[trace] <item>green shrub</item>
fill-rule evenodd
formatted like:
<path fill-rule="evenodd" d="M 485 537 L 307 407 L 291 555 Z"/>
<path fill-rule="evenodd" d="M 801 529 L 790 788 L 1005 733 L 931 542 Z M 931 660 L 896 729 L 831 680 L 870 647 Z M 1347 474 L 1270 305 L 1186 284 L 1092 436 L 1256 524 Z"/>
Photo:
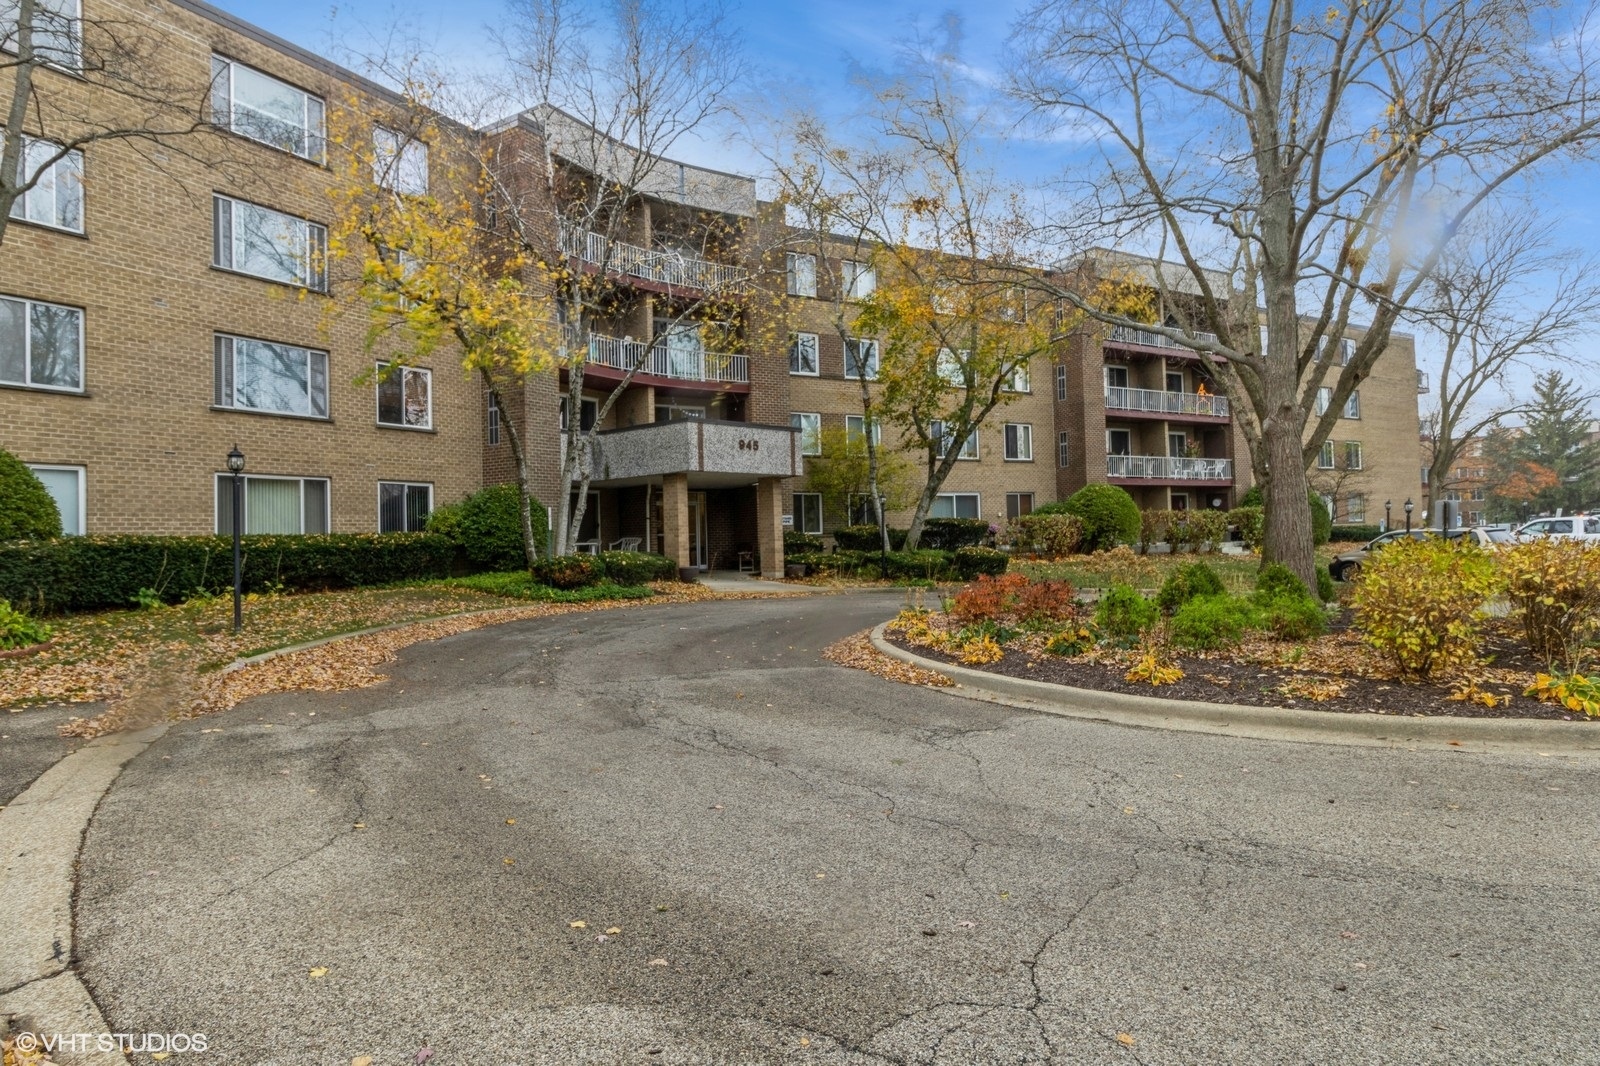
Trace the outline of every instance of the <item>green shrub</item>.
<path fill-rule="evenodd" d="M 783 533 L 783 545 L 786 558 L 790 556 L 803 553 L 816 552 L 823 550 L 823 541 L 820 535 L 799 532 L 792 529 L 785 529 Z"/>
<path fill-rule="evenodd" d="M 560 589 L 574 589 L 598 584 L 607 577 L 604 567 L 598 556 L 582 553 L 538 559 L 531 569 L 532 578 L 541 584 Z"/>
<path fill-rule="evenodd" d="M 62 534 L 61 518 L 56 503 L 34 473 L 11 453 L 0 448 L 0 541 L 19 539 L 44 539 L 58 537 Z"/>
<path fill-rule="evenodd" d="M 1069 508 L 1066 501 L 1053 501 L 1037 506 L 1032 510 L 1031 515 L 1035 516 L 1046 515 L 1072 515 L 1076 517 L 1075 512 Z"/>
<path fill-rule="evenodd" d="M 1082 522 L 1077 516 L 1063 512 L 1042 513 L 1035 511 L 1016 520 L 1016 548 L 1025 551 L 1040 551 L 1053 556 L 1062 556 L 1071 554 L 1079 548 L 1082 538 Z"/>
<path fill-rule="evenodd" d="M 677 567 L 675 561 L 664 556 L 649 553 L 621 551 L 603 551 L 598 556 L 606 579 L 618 585 L 627 586 L 643 585 L 651 581 L 668 580 L 676 575 Z"/>
<path fill-rule="evenodd" d="M 1253 506 L 1239 506 L 1227 512 L 1225 516 L 1228 525 L 1238 529 L 1240 541 L 1248 548 L 1255 550 L 1261 546 L 1264 527 L 1264 510 L 1260 505 Z"/>
<path fill-rule="evenodd" d="M 1139 533 L 1139 509 L 1130 495 L 1122 488 L 1110 485 L 1088 485 L 1074 493 L 1066 502 L 1069 513 L 1077 514 L 1083 524 L 1083 549 L 1090 552 L 1112 548 L 1118 544 L 1134 541 Z"/>
<path fill-rule="evenodd" d="M 1168 541 L 1175 511 L 1150 509 L 1141 511 L 1138 538 L 1138 546 L 1141 553 L 1147 554 L 1153 544 Z"/>
<path fill-rule="evenodd" d="M 965 547 L 956 550 L 951 556 L 958 578 L 969 580 L 981 575 L 997 576 L 1005 572 L 1009 563 L 1009 556 L 1004 552 L 995 549 L 983 547 Z"/>
<path fill-rule="evenodd" d="M 1082 654 L 1094 648 L 1098 641 L 1098 635 L 1092 626 L 1083 624 L 1070 625 L 1056 633 L 1045 645 L 1045 650 L 1052 654 L 1064 656 L 1074 656 Z"/>
<path fill-rule="evenodd" d="M 449 584 L 508 597 L 546 602 L 587 602 L 610 599 L 645 599 L 655 594 L 647 587 L 636 585 L 620 585 L 609 581 L 574 589 L 559 589 L 537 582 L 527 570 L 488 572 L 452 579 Z"/>
<path fill-rule="evenodd" d="M 474 493 L 458 503 L 437 509 L 429 517 L 426 530 L 449 537 L 457 544 L 468 561 L 476 568 L 494 571 L 501 571 L 525 568 L 527 561 L 523 543 L 518 490 L 515 484 L 491 486 Z M 548 519 L 544 506 L 530 497 L 531 518 L 536 551 L 545 552 L 548 535 Z"/>
<path fill-rule="evenodd" d="M 1109 637 L 1122 640 L 1136 638 L 1157 623 L 1159 612 L 1156 604 L 1143 596 L 1131 586 L 1118 583 L 1104 593 L 1096 606 L 1094 617 L 1095 626 Z"/>
<path fill-rule="evenodd" d="M 1456 545 L 1438 538 L 1400 539 L 1386 545 L 1364 564 L 1352 598 L 1356 624 L 1369 644 L 1388 657 L 1405 680 L 1434 678 L 1457 679 L 1478 663 L 1479 624 L 1484 603 L 1499 585 L 1494 561 L 1477 545 Z"/>
<path fill-rule="evenodd" d="M 51 633 L 51 626 L 31 618 L 12 608 L 8 601 L 0 598 L 0 650 L 7 650 L 31 646 L 45 641 Z"/>
<path fill-rule="evenodd" d="M 1156 602 L 1160 608 L 1170 613 L 1197 597 L 1223 595 L 1226 590 L 1221 580 L 1212 568 L 1203 562 L 1193 562 L 1178 567 L 1169 572 L 1158 593 Z"/>
<path fill-rule="evenodd" d="M 965 547 L 979 546 L 989 537 L 989 523 L 982 519 L 948 518 L 930 518 L 925 521 L 918 548 L 952 551 Z"/>
<path fill-rule="evenodd" d="M 892 579 L 931 579 L 936 580 L 952 578 L 956 573 L 950 551 L 926 549 L 892 551 L 886 556 L 887 570 L 883 576 Z"/>
<path fill-rule="evenodd" d="M 1379 536 L 1383 531 L 1377 524 L 1348 525 L 1336 525 L 1331 525 L 1330 536 L 1331 541 L 1367 542 Z"/>
<path fill-rule="evenodd" d="M 39 613 L 126 606 L 148 588 L 163 602 L 178 602 L 200 591 L 219 593 L 232 587 L 232 538 L 217 536 L 173 537 L 127 535 L 93 535 L 0 544 L 0 597 Z M 243 537 L 243 583 L 245 592 L 323 590 L 448 577 L 457 549 L 449 538 L 431 533 L 394 533 L 390 534 L 254 535 Z"/>
<path fill-rule="evenodd" d="M 1264 594 L 1258 591 L 1253 598 L 1258 614 L 1257 625 L 1278 641 L 1306 641 L 1322 635 L 1327 629 L 1327 615 L 1321 606 L 1306 596 Z"/>
<path fill-rule="evenodd" d="M 1318 567 L 1316 571 L 1317 591 L 1319 599 L 1324 603 L 1330 603 L 1334 601 L 1337 595 L 1332 577 L 1326 568 Z"/>
<path fill-rule="evenodd" d="M 1268 598 L 1289 597 L 1310 600 L 1310 593 L 1301 579 L 1281 563 L 1272 563 L 1263 567 L 1258 574 L 1255 582 L 1257 592 Z"/>
<path fill-rule="evenodd" d="M 1175 645 L 1195 650 L 1215 650 L 1233 646 L 1241 640 L 1245 632 L 1257 622 L 1256 611 L 1250 601 L 1225 595 L 1198 596 L 1183 604 L 1171 619 L 1171 640 Z"/>
<path fill-rule="evenodd" d="M 879 552 L 882 545 L 879 529 L 876 525 L 867 524 L 843 527 L 833 532 L 835 544 L 838 549 L 848 551 Z M 891 550 L 900 550 L 904 547 L 907 531 L 892 528 L 888 530 Z"/>
<path fill-rule="evenodd" d="M 1326 505 L 1320 496 L 1313 490 L 1308 490 L 1308 503 L 1311 513 L 1314 544 L 1320 545 L 1328 542 L 1332 529 L 1332 520 Z M 1260 485 L 1255 485 L 1247 492 L 1241 501 L 1241 507 L 1260 507 L 1264 505 L 1264 497 Z"/>
<path fill-rule="evenodd" d="M 1541 538 L 1509 547 L 1498 553 L 1498 561 L 1506 580 L 1507 595 L 1516 609 L 1531 653 L 1549 669 L 1569 673 L 1578 670 L 1580 656 L 1600 633 L 1600 549 L 1581 541 Z"/>
<path fill-rule="evenodd" d="M 1196 551 L 1215 551 L 1227 537 L 1228 522 L 1227 515 L 1218 509 L 1187 511 L 1192 544 Z"/>
<path fill-rule="evenodd" d="M 841 550 L 829 553 L 822 552 L 806 553 L 786 558 L 787 562 L 806 565 L 811 574 L 829 576 L 877 576 L 878 571 L 877 562 L 879 553 L 875 551 L 871 553 L 847 550 Z"/>

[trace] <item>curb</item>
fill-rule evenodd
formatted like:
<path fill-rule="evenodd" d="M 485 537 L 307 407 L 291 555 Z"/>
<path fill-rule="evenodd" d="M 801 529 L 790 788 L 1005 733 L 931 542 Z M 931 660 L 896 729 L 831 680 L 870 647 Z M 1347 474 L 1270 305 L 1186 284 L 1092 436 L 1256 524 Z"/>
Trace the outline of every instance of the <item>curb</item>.
<path fill-rule="evenodd" d="M 872 629 L 871 640 L 877 650 L 903 662 L 946 675 L 957 683 L 953 688 L 939 690 L 963 697 L 1062 716 L 1136 727 L 1256 739 L 1356 746 L 1436 750 L 1458 752 L 1534 754 L 1600 757 L 1600 725 L 1546 720 L 1392 716 L 1195 702 L 1086 690 L 981 671 L 918 656 L 885 640 L 886 622 Z"/>

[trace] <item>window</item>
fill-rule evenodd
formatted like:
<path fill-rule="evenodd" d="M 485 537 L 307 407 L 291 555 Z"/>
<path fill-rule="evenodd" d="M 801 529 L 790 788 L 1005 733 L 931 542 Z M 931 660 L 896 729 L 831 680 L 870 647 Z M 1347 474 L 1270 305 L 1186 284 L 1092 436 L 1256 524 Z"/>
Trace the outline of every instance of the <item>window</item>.
<path fill-rule="evenodd" d="M 1067 397 L 1067 371 L 1065 365 L 1057 364 L 1054 369 L 1055 394 L 1057 401 L 1065 401 Z"/>
<path fill-rule="evenodd" d="M 75 71 L 81 69 L 81 0 L 35 0 L 32 45 L 36 57 L 57 67 Z M 0 48 L 15 53 L 19 45 L 16 29 L 19 17 L 18 0 L 0 0 Z"/>
<path fill-rule="evenodd" d="M 945 384 L 955 388 L 965 388 L 964 357 L 970 353 L 963 352 L 958 358 L 957 353 L 947 348 L 940 348 L 936 361 L 936 373 Z"/>
<path fill-rule="evenodd" d="M 862 299 L 872 294 L 876 288 L 875 269 L 869 264 L 857 261 L 843 260 L 841 265 L 844 294 L 847 299 Z"/>
<path fill-rule="evenodd" d="M 866 420 L 864 416 L 858 415 L 846 415 L 845 420 L 847 440 L 852 441 L 860 440 L 865 430 Z M 872 425 L 872 434 L 871 441 L 874 446 L 882 445 L 882 427 L 881 423 L 874 421 Z"/>
<path fill-rule="evenodd" d="M 1334 445 L 1332 441 L 1324 441 L 1319 454 L 1317 464 L 1318 469 L 1330 470 L 1335 468 L 1334 451 Z"/>
<path fill-rule="evenodd" d="M 953 430 L 946 427 L 945 423 L 938 420 L 929 422 L 929 436 L 939 442 L 938 456 L 944 459 L 953 443 Z M 961 445 L 957 455 L 958 460 L 975 460 L 979 458 L 977 430 L 973 430 Z"/>
<path fill-rule="evenodd" d="M 943 493 L 937 495 L 929 512 L 929 518 L 962 518 L 977 519 L 980 514 L 980 498 L 978 494 L 953 493 Z"/>
<path fill-rule="evenodd" d="M 1018 393 L 1031 393 L 1031 382 L 1028 365 L 1025 361 L 1019 363 L 1012 368 L 1006 387 L 1010 391 Z"/>
<path fill-rule="evenodd" d="M 1063 469 L 1068 467 L 1069 463 L 1070 449 L 1070 436 L 1068 432 L 1060 432 L 1058 435 L 1058 466 Z"/>
<path fill-rule="evenodd" d="M 43 485 L 56 504 L 60 515 L 62 530 L 65 535 L 80 535 L 85 533 L 86 494 L 85 489 L 85 469 L 80 466 L 65 466 L 28 464 L 29 468 Z"/>
<path fill-rule="evenodd" d="M 598 400 L 585 398 L 581 401 L 580 416 L 580 431 L 587 431 L 593 428 L 598 418 Z M 561 430 L 565 431 L 569 428 L 568 419 L 568 399 L 564 397 L 559 402 L 559 422 Z M 656 421 L 667 421 L 672 419 L 662 417 L 658 406 Z M 705 417 L 702 410 L 700 418 Z"/>
<path fill-rule="evenodd" d="M 1336 514 L 1336 498 L 1328 494 L 1318 494 L 1330 517 Z"/>
<path fill-rule="evenodd" d="M 378 125 L 373 131 L 374 157 L 374 181 L 379 186 L 404 195 L 425 196 L 429 190 L 428 148 L 425 143 Z"/>
<path fill-rule="evenodd" d="M 214 197 L 214 266 L 281 283 L 299 285 L 318 291 L 325 291 L 326 230 L 323 226 L 267 208 L 218 195 Z"/>
<path fill-rule="evenodd" d="M 1420 467 L 1421 480 L 1421 484 L 1426 487 L 1429 483 L 1429 467 Z"/>
<path fill-rule="evenodd" d="M 487 444 L 492 447 L 501 444 L 501 411 L 494 394 L 490 393 L 487 397 L 487 417 L 486 421 L 487 437 Z"/>
<path fill-rule="evenodd" d="M 0 296 L 0 383 L 69 391 L 82 391 L 83 312 L 77 308 Z"/>
<path fill-rule="evenodd" d="M 1173 433 L 1168 432 L 1168 456 L 1176 458 L 1185 456 L 1188 446 L 1188 439 L 1186 434 L 1182 432 Z"/>
<path fill-rule="evenodd" d="M 1366 503 L 1364 495 L 1358 494 L 1352 494 L 1347 497 L 1346 504 L 1346 522 L 1352 524 L 1361 524 L 1366 522 Z"/>
<path fill-rule="evenodd" d="M 849 525 L 877 525 L 877 513 L 873 506 L 870 494 L 847 494 L 846 501 L 846 515 Z"/>
<path fill-rule="evenodd" d="M 1129 369 L 1125 366 L 1108 366 L 1104 368 L 1106 387 L 1125 389 L 1129 386 Z"/>
<path fill-rule="evenodd" d="M 1165 374 L 1165 387 L 1167 392 L 1172 393 L 1182 393 L 1184 390 L 1184 377 L 1181 372 L 1167 371 Z"/>
<path fill-rule="evenodd" d="M 1483 524 L 1483 511 L 1469 511 L 1469 524 L 1474 526 Z"/>
<path fill-rule="evenodd" d="M 863 378 L 873 380 L 877 379 L 879 368 L 879 345 L 877 340 L 848 339 L 845 346 L 845 375 L 850 378 Z"/>
<path fill-rule="evenodd" d="M 1359 389 L 1352 392 L 1346 403 L 1344 410 L 1343 417 L 1347 419 L 1358 419 L 1361 417 L 1360 412 L 1360 400 Z"/>
<path fill-rule="evenodd" d="M 329 484 L 326 479 L 308 478 L 246 476 L 241 479 L 243 498 L 242 531 L 246 534 L 316 534 L 329 532 Z M 233 527 L 233 505 L 232 476 L 219 473 L 216 477 L 216 529 L 219 534 L 231 534 Z"/>
<path fill-rule="evenodd" d="M 61 150 L 60 146 L 47 141 L 24 137 L 18 180 L 21 185 L 32 179 L 35 183 L 13 203 L 11 218 L 79 233 L 83 232 L 83 157 L 81 151 L 70 151 L 51 161 Z"/>
<path fill-rule="evenodd" d="M 379 425 L 425 429 L 431 428 L 431 371 L 424 369 L 377 363 L 377 421 Z"/>
<path fill-rule="evenodd" d="M 1443 502 L 1460 502 L 1462 498 L 1459 490 L 1446 490 L 1443 496 Z"/>
<path fill-rule="evenodd" d="M 1127 429 L 1107 429 L 1107 451 L 1109 455 L 1119 455 L 1126 456 L 1132 454 L 1131 442 L 1131 431 Z"/>
<path fill-rule="evenodd" d="M 215 124 L 239 134 L 318 163 L 324 161 L 324 101 L 270 75 L 219 56 L 212 56 L 212 119 Z"/>
<path fill-rule="evenodd" d="M 786 271 L 787 279 L 787 293 L 793 296 L 816 297 L 816 257 L 810 254 L 788 253 Z"/>
<path fill-rule="evenodd" d="M 1031 424 L 1006 423 L 1003 427 L 1004 449 L 1004 459 L 1011 461 L 1031 461 L 1033 457 L 1032 453 Z"/>
<path fill-rule="evenodd" d="M 1348 339 L 1341 339 L 1339 343 L 1341 356 L 1341 365 L 1348 365 L 1353 359 L 1355 348 L 1355 342 Z"/>
<path fill-rule="evenodd" d="M 1482 487 L 1477 487 L 1470 490 L 1470 500 L 1476 502 L 1484 502 L 1486 499 L 1486 490 Z"/>
<path fill-rule="evenodd" d="M 321 418 L 328 418 L 328 353 L 283 344 L 218 334 L 214 338 L 214 406 L 219 407 Z"/>
<path fill-rule="evenodd" d="M 822 455 L 821 428 L 821 415 L 817 413 L 791 413 L 791 427 L 800 431 L 800 442 L 801 454 L 805 456 L 818 456 Z"/>
<path fill-rule="evenodd" d="M 1360 442 L 1350 441 L 1344 444 L 1345 468 L 1349 470 L 1361 470 L 1363 466 L 1361 446 Z"/>
<path fill-rule="evenodd" d="M 798 332 L 790 335 L 789 357 L 791 374 L 815 376 L 819 374 L 819 342 L 818 335 L 814 333 Z"/>
<path fill-rule="evenodd" d="M 431 511 L 432 485 L 424 483 L 378 482 L 379 509 L 379 533 L 408 532 L 422 532 Z"/>
<path fill-rule="evenodd" d="M 1315 406 L 1315 414 L 1319 416 L 1325 414 L 1331 404 L 1331 399 L 1332 389 L 1328 387 L 1319 387 L 1317 391 Z"/>
<path fill-rule="evenodd" d="M 1034 504 L 1034 494 L 1030 492 L 1015 492 L 1006 494 L 1006 515 L 1008 519 L 1014 519 L 1031 514 Z"/>
<path fill-rule="evenodd" d="M 796 530 L 802 533 L 822 534 L 822 499 L 820 494 L 812 493 L 795 493 L 792 498 L 792 511 Z"/>

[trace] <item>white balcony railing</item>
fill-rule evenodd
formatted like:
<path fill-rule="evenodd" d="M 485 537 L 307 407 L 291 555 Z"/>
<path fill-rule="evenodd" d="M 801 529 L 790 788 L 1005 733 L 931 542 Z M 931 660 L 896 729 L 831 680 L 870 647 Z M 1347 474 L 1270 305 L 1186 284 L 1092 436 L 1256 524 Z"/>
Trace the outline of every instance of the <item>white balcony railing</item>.
<path fill-rule="evenodd" d="M 658 377 L 693 381 L 749 384 L 749 356 L 745 354 L 711 352 L 681 339 L 658 339 L 654 344 L 590 334 L 588 362 L 624 371 L 633 371 Z"/>
<path fill-rule="evenodd" d="M 1227 459 L 1192 458 L 1157 456 L 1107 455 L 1107 476 L 1112 478 L 1163 479 L 1232 480 L 1232 461 Z"/>
<path fill-rule="evenodd" d="M 640 278 L 673 288 L 686 288 L 722 294 L 744 293 L 750 273 L 744 268 L 696 257 L 674 250 L 649 249 L 618 240 L 608 241 L 604 235 L 563 225 L 560 236 L 563 253 L 612 272 Z"/>
<path fill-rule="evenodd" d="M 1227 397 L 1218 395 L 1128 388 L 1108 386 L 1106 390 L 1106 409 L 1181 415 L 1202 415 L 1226 417 L 1231 413 Z"/>
<path fill-rule="evenodd" d="M 1193 351 L 1190 347 L 1159 333 L 1118 326 L 1113 326 L 1109 333 L 1109 340 L 1152 347 Z M 1217 341 L 1217 334 L 1196 331 L 1193 336 L 1198 340 L 1213 342 Z"/>

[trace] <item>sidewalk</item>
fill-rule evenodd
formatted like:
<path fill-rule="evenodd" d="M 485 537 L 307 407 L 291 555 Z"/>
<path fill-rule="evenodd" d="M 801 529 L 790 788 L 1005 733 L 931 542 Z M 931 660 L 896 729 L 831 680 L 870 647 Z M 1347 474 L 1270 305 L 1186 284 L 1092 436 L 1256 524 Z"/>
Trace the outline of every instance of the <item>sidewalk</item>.
<path fill-rule="evenodd" d="M 789 595 L 811 595 L 817 593 L 817 589 L 811 586 L 795 585 L 764 579 L 754 574 L 737 571 L 707 571 L 699 576 L 699 583 L 718 594 L 765 594 L 782 596 Z"/>

